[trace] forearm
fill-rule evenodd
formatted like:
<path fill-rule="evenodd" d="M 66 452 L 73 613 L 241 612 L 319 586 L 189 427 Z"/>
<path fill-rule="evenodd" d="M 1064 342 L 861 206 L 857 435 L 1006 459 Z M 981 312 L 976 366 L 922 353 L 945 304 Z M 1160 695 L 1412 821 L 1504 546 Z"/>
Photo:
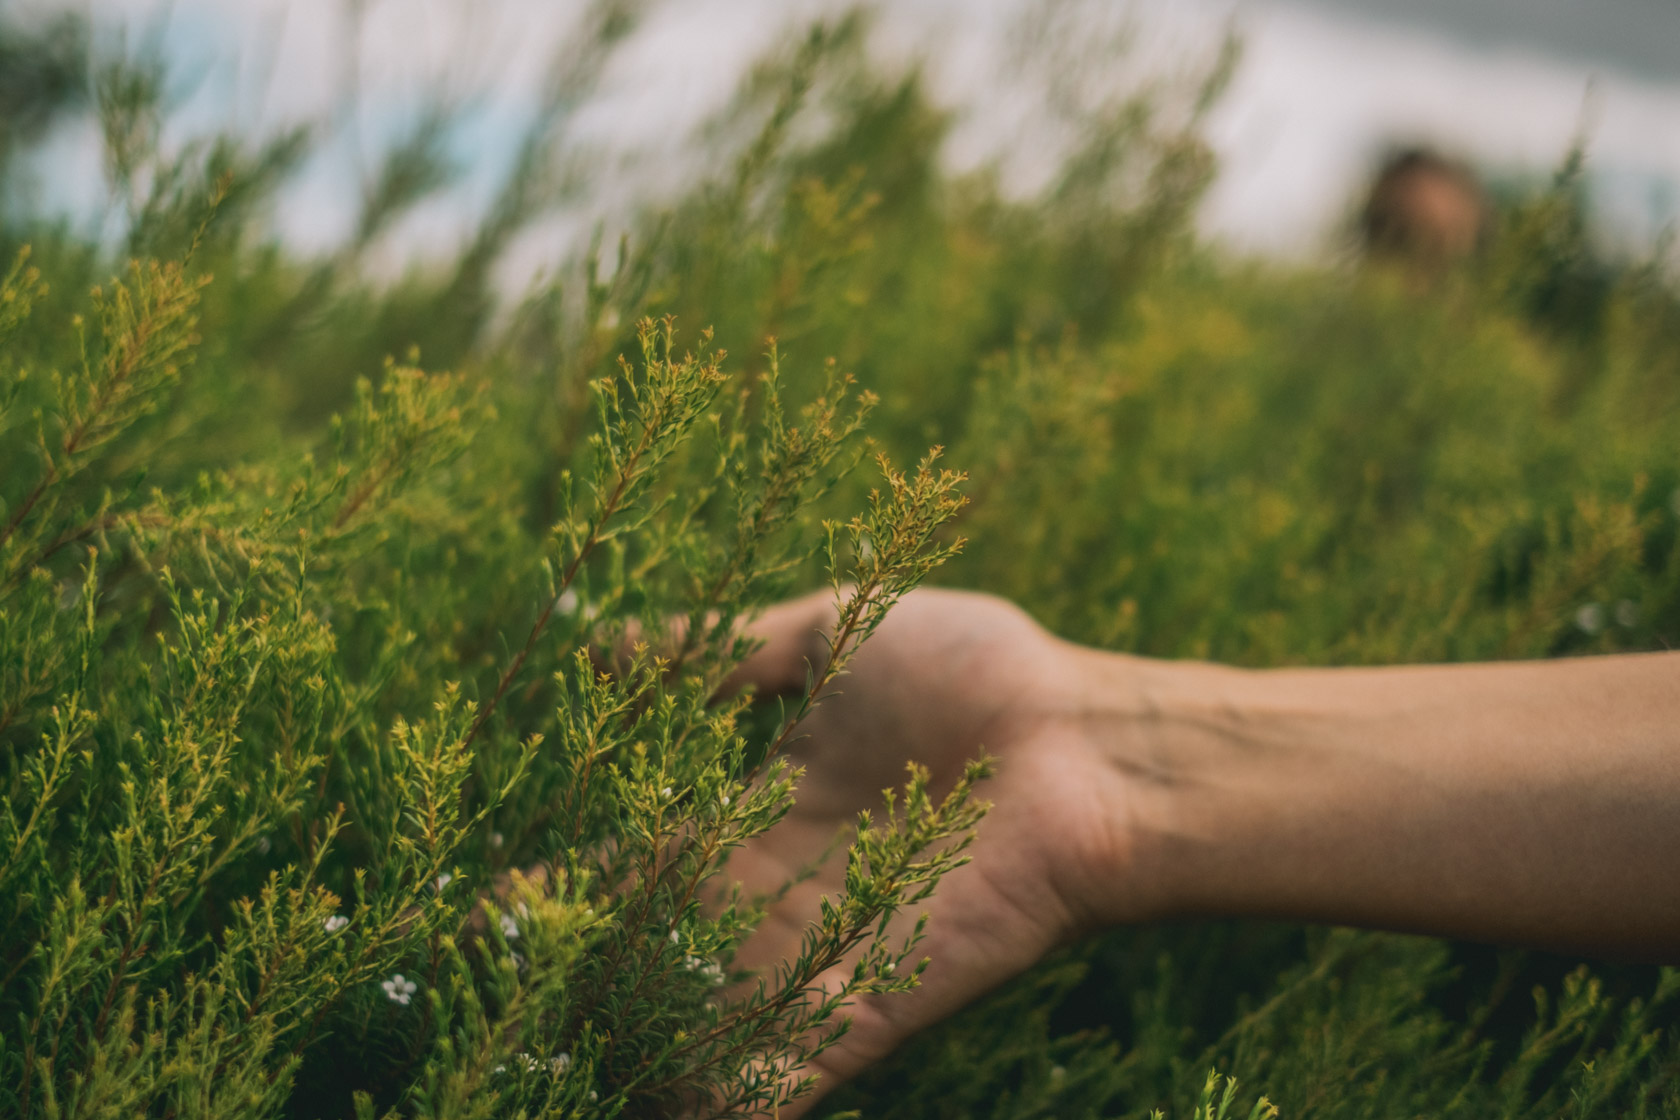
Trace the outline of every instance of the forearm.
<path fill-rule="evenodd" d="M 1257 672 L 1092 655 L 1085 681 L 1122 702 L 1088 706 L 1086 721 L 1114 766 L 1134 776 L 1128 813 L 1133 856 L 1163 913 L 1258 915 L 1345 923 L 1680 960 L 1680 653 L 1497 665 Z"/>

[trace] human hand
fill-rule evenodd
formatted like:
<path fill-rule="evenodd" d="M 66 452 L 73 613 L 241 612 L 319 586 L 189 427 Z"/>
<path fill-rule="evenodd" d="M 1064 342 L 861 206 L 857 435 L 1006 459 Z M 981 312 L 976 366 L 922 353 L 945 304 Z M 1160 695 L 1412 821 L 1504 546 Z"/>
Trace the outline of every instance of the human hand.
<path fill-rule="evenodd" d="M 921 590 L 904 597 L 803 724 L 788 751 L 806 770 L 785 820 L 738 853 L 729 870 L 751 890 L 771 893 L 810 866 L 913 760 L 927 767 L 938 797 L 981 752 L 994 758 L 995 776 L 981 791 L 994 805 L 968 855 L 928 900 L 927 969 L 916 991 L 853 1001 L 851 1033 L 788 1078 L 817 1074 L 818 1090 L 778 1114 L 789 1118 L 923 1028 L 1012 976 L 1081 929 L 1168 916 L 1247 915 L 1407 930 L 1517 944 L 1559 946 L 1669 961 L 1680 959 L 1680 906 L 1663 886 L 1680 866 L 1673 727 L 1680 721 L 1677 652 L 1484 665 L 1252 671 L 1196 662 L 1160 662 L 1080 648 L 1054 639 L 1009 603 L 973 593 Z M 825 658 L 837 610 L 826 594 L 773 607 L 750 631 L 764 642 L 735 679 L 764 693 L 796 693 Z M 769 967 L 793 954 L 822 894 L 840 894 L 844 860 L 836 856 L 778 898 L 738 962 Z M 824 978 L 835 992 L 851 974 L 845 961 Z"/>
<path fill-rule="evenodd" d="M 983 594 L 920 589 L 899 602 L 800 727 L 787 753 L 806 770 L 790 812 L 773 830 L 732 857 L 730 872 L 750 891 L 773 892 L 818 861 L 862 810 L 880 807 L 883 789 L 902 785 L 909 761 L 929 769 L 936 798 L 955 783 L 968 762 L 983 753 L 994 759 L 996 775 L 980 792 L 993 803 L 964 866 L 950 873 L 925 906 L 931 920 L 917 955 L 932 959 L 917 990 L 907 994 L 863 997 L 849 1006 L 850 1033 L 791 1077 L 818 1074 L 817 1091 L 780 1115 L 802 1113 L 820 1095 L 889 1053 L 904 1039 L 1016 974 L 1095 920 L 1091 899 L 1113 896 L 1113 869 L 1127 847 L 1124 776 L 1102 758 L 1089 736 L 1080 733 L 1082 651 L 1054 638 L 1013 605 Z M 837 611 L 831 593 L 821 593 L 771 608 L 751 629 L 763 643 L 732 682 L 771 694 L 797 692 L 807 681 L 807 664 L 820 668 Z M 775 902 L 736 963 L 766 968 L 794 954 L 823 894 L 840 894 L 845 857 L 838 851 Z M 849 960 L 824 977 L 836 988 L 852 973 Z M 919 915 L 900 915 L 907 928 Z"/>

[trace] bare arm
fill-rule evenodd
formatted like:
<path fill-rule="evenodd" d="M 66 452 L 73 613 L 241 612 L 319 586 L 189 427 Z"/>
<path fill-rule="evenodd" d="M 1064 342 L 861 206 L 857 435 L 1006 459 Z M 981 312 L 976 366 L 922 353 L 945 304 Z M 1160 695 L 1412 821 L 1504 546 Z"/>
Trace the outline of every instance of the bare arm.
<path fill-rule="evenodd" d="M 1072 714 L 1113 765 L 1135 776 L 1127 891 L 1144 875 L 1163 913 L 1264 915 L 1345 923 L 1669 960 L 1680 959 L 1680 654 L 1651 654 L 1506 664 L 1248 672 L 1201 664 L 1168 664 L 1078 650 Z"/>
<path fill-rule="evenodd" d="M 805 726 L 794 753 L 807 770 L 788 818 L 731 864 L 754 889 L 772 890 L 821 853 L 858 810 L 875 806 L 913 758 L 948 783 L 982 750 L 998 764 L 971 864 L 952 873 L 929 902 L 928 969 L 916 993 L 856 1003 L 852 1032 L 813 1065 L 821 1092 L 880 1058 L 911 1034 L 1029 966 L 1053 946 L 1094 928 L 1171 916 L 1246 915 L 1344 923 L 1680 962 L 1680 653 L 1505 664 L 1361 669 L 1252 671 L 1107 654 L 1056 640 L 1007 602 L 966 592 L 919 591 L 902 601 Z M 766 691 L 798 689 L 835 612 L 822 594 L 771 609 L 757 628 L 764 645 L 739 678 Z M 840 863 L 834 861 L 781 897 L 742 960 L 766 967 L 791 952 L 823 893 L 841 889 Z"/>

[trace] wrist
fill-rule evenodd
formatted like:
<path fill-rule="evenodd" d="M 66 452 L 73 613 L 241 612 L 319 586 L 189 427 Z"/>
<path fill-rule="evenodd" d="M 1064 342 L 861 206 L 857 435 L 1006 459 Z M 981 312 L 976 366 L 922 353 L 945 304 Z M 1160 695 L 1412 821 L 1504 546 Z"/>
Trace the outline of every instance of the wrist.
<path fill-rule="evenodd" d="M 1264 688 L 1261 673 L 1205 663 L 1163 661 L 1070 646 L 1060 722 L 1062 733 L 1079 740 L 1093 768 L 1092 788 L 1101 791 L 1104 831 L 1079 862 L 1078 891 L 1092 922 L 1100 926 L 1203 914 L 1219 908 L 1202 873 L 1209 865 L 1228 863 L 1231 834 L 1227 812 L 1241 812 L 1231 791 L 1259 790 L 1271 765 L 1265 738 L 1244 733 L 1255 720 L 1255 701 Z"/>
<path fill-rule="evenodd" d="M 1162 662 L 1081 650 L 1069 675 L 1064 725 L 1087 749 L 1116 837 L 1096 847 L 1081 885 L 1091 921 L 1104 924 L 1152 918 L 1239 915 L 1347 924 L 1507 942 L 1674 957 L 1680 904 L 1655 905 L 1680 858 L 1673 825 L 1673 731 L 1680 702 L 1673 655 L 1635 655 L 1554 662 L 1354 669 L 1241 670 L 1206 664 Z"/>

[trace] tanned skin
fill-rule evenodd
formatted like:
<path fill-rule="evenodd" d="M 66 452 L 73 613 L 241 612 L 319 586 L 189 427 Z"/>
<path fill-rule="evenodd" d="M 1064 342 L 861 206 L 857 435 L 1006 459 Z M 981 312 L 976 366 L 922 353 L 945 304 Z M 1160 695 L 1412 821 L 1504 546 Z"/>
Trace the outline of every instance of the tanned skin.
<path fill-rule="evenodd" d="M 1058 944 L 1103 927 L 1179 916 L 1253 916 L 1356 925 L 1659 961 L 1680 959 L 1680 652 L 1479 665 L 1252 671 L 1201 663 L 1155 661 L 1083 648 L 1057 639 L 1008 602 L 979 594 L 923 589 L 904 598 L 804 725 L 792 752 L 807 771 L 786 821 L 730 862 L 749 888 L 773 889 L 809 865 L 916 760 L 947 787 L 979 753 L 995 758 L 997 774 L 981 790 L 993 804 L 967 864 L 949 876 L 926 906 L 931 918 L 922 951 L 932 960 L 916 992 L 855 1002 L 850 1033 L 814 1063 L 819 1095 L 886 1055 L 908 1036 L 1025 969 Z M 753 627 L 762 644 L 734 681 L 763 693 L 796 692 L 825 651 L 822 635 L 835 613 L 827 592 L 771 608 Z M 745 949 L 744 964 L 775 962 L 794 950 L 823 893 L 839 893 L 844 861 L 836 856 L 787 894 Z M 779 1115 L 795 1116 L 817 1099 L 812 1095 Z"/>

